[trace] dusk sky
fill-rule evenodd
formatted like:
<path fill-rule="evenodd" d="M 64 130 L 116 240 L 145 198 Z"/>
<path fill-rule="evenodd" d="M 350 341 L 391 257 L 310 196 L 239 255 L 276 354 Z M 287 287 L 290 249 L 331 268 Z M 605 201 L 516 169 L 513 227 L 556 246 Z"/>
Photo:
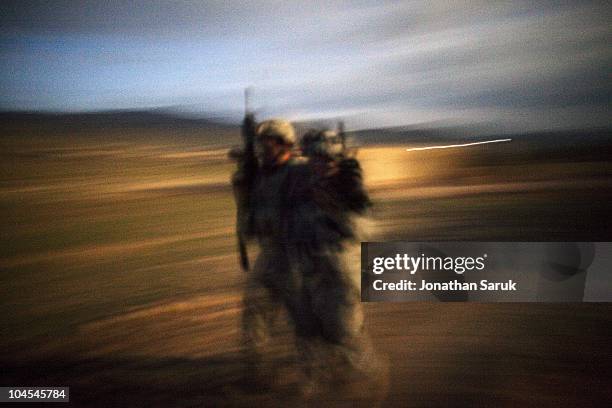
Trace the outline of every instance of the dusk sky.
<path fill-rule="evenodd" d="M 254 86 L 253 104 L 261 117 L 282 116 L 294 119 L 344 116 L 348 128 L 436 123 L 493 124 L 501 129 L 526 130 L 610 125 L 612 9 L 608 2 L 519 1 L 499 3 L 471 1 L 461 2 L 436 1 L 256 2 L 244 5 L 237 2 L 157 1 L 3 1 L 0 5 L 0 91 L 0 109 L 80 111 L 178 106 L 191 113 L 213 113 L 239 117 L 243 108 L 243 88 Z"/>

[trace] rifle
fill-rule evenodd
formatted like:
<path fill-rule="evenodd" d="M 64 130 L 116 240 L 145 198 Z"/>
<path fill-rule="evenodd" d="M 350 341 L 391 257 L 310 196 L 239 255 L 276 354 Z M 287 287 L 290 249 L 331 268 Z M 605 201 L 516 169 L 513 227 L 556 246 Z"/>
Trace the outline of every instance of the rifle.
<path fill-rule="evenodd" d="M 245 116 L 242 125 L 241 131 L 244 145 L 244 149 L 239 160 L 239 167 L 240 181 L 235 184 L 235 193 L 237 204 L 237 225 L 238 247 L 241 268 L 245 271 L 249 271 L 249 262 L 246 241 L 246 232 L 244 228 L 248 229 L 249 217 L 249 210 L 251 202 L 252 189 L 258 169 L 258 165 L 254 147 L 255 131 L 255 117 L 250 108 L 249 104 L 250 88 L 245 88 Z"/>
<path fill-rule="evenodd" d="M 337 133 L 340 138 L 342 147 L 342 155 L 345 155 L 347 150 L 346 145 L 346 136 L 344 122 L 343 120 L 340 120 L 337 125 Z"/>

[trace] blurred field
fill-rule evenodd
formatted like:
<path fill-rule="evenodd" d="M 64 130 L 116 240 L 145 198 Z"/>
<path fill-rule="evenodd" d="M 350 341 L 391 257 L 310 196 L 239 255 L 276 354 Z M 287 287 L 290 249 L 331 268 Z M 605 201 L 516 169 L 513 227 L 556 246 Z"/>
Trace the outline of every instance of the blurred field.
<path fill-rule="evenodd" d="M 238 268 L 234 230 L 234 206 L 228 179 L 233 168 L 226 158 L 228 148 L 239 140 L 236 130 L 214 135 L 156 130 L 117 129 L 76 135 L 46 134 L 36 130 L 4 133 L 1 140 L 0 205 L 2 209 L 0 259 L 2 334 L 0 341 L 4 385 L 69 385 L 73 402 L 94 406 L 174 406 L 275 404 L 293 398 L 295 375 L 286 343 L 274 345 L 284 380 L 272 392 L 250 393 L 241 389 L 237 337 L 243 274 Z M 378 398 L 389 406 L 496 405 L 584 406 L 611 398 L 609 374 L 604 373 L 612 361 L 606 329 L 612 325 L 612 307 L 606 304 L 545 305 L 467 304 L 367 304 L 368 326 L 392 369 L 389 395 L 383 398 L 372 391 L 323 396 L 353 404 Z M 592 155 L 532 156 L 530 143 L 524 140 L 509 144 L 442 151 L 406 152 L 407 145 L 369 145 L 358 151 L 374 204 L 369 240 L 610 240 L 609 203 L 612 196 L 612 157 L 601 156 L 610 145 L 594 145 Z"/>

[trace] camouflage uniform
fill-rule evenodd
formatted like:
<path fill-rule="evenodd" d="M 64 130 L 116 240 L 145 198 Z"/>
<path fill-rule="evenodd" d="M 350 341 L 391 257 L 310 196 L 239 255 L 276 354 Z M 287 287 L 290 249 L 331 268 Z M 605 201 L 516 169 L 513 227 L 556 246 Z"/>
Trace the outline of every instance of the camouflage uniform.
<path fill-rule="evenodd" d="M 257 364 L 271 325 L 280 308 L 284 306 L 288 312 L 295 330 L 297 348 L 308 378 L 318 377 L 331 356 L 339 356 L 352 366 L 361 369 L 365 368 L 370 350 L 366 336 L 362 335 L 363 325 L 359 291 L 349 275 L 349 267 L 359 267 L 354 259 L 351 266 L 346 260 L 347 247 L 356 239 L 352 215 L 364 212 L 370 202 L 363 188 L 359 164 L 353 159 L 341 160 L 334 175 L 317 174 L 305 158 L 292 158 L 286 163 L 270 168 L 260 168 L 252 188 L 248 215 L 242 219 L 244 232 L 258 241 L 260 252 L 253 269 L 249 274 L 244 299 L 243 328 L 244 344 L 252 363 Z"/>

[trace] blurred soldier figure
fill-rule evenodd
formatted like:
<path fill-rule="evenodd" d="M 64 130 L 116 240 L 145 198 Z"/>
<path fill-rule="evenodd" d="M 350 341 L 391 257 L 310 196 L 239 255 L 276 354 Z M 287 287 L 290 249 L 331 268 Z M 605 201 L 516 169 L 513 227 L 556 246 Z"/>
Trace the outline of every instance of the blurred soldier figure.
<path fill-rule="evenodd" d="M 233 179 L 237 203 L 248 203 L 243 216 L 239 218 L 239 229 L 249 238 L 255 238 L 261 250 L 253 268 L 249 273 L 244 299 L 243 328 L 243 340 L 252 376 L 261 365 L 262 345 L 266 342 L 270 327 L 280 307 L 286 308 L 294 326 L 298 353 L 303 365 L 306 378 L 304 392 L 312 393 L 323 374 L 330 372 L 332 361 L 342 360 L 359 371 L 367 372 L 374 363 L 368 337 L 364 335 L 359 293 L 349 274 L 344 257 L 347 246 L 356 238 L 351 215 L 364 213 L 370 203 L 363 187 L 360 167 L 356 159 L 340 157 L 341 151 L 334 155 L 325 143 L 332 144 L 333 134 L 311 134 L 302 145 L 306 157 L 295 157 L 291 152 L 296 140 L 294 129 L 289 122 L 279 120 L 269 120 L 258 125 L 255 130 L 258 153 L 258 166 L 250 186 L 240 168 Z"/>
<path fill-rule="evenodd" d="M 330 320 L 333 340 L 327 343 L 335 344 L 331 351 L 348 363 L 352 369 L 367 374 L 381 374 L 376 371 L 382 368 L 374 355 L 369 338 L 363 331 L 363 320 L 357 283 L 360 277 L 360 252 L 358 230 L 356 220 L 372 205 L 363 185 L 361 168 L 358 161 L 354 158 L 354 153 L 347 150 L 342 125 L 339 131 L 310 129 L 302 138 L 300 146 L 303 156 L 307 158 L 312 177 L 311 185 L 313 200 L 316 204 L 319 218 L 327 234 L 331 234 L 328 239 L 321 239 L 325 243 L 326 249 L 316 255 L 325 259 L 327 269 L 321 269 L 329 277 L 327 290 L 315 295 L 330 306 L 330 311 L 333 316 Z M 326 360 L 319 360 L 315 364 L 320 364 Z M 318 366 L 319 371 L 325 368 Z"/>
<path fill-rule="evenodd" d="M 344 154 L 345 147 L 341 136 L 336 132 L 329 130 L 323 130 L 311 129 L 305 133 L 300 142 L 300 145 L 303 155 L 309 157 L 325 157 L 329 159 L 333 159 Z"/>

